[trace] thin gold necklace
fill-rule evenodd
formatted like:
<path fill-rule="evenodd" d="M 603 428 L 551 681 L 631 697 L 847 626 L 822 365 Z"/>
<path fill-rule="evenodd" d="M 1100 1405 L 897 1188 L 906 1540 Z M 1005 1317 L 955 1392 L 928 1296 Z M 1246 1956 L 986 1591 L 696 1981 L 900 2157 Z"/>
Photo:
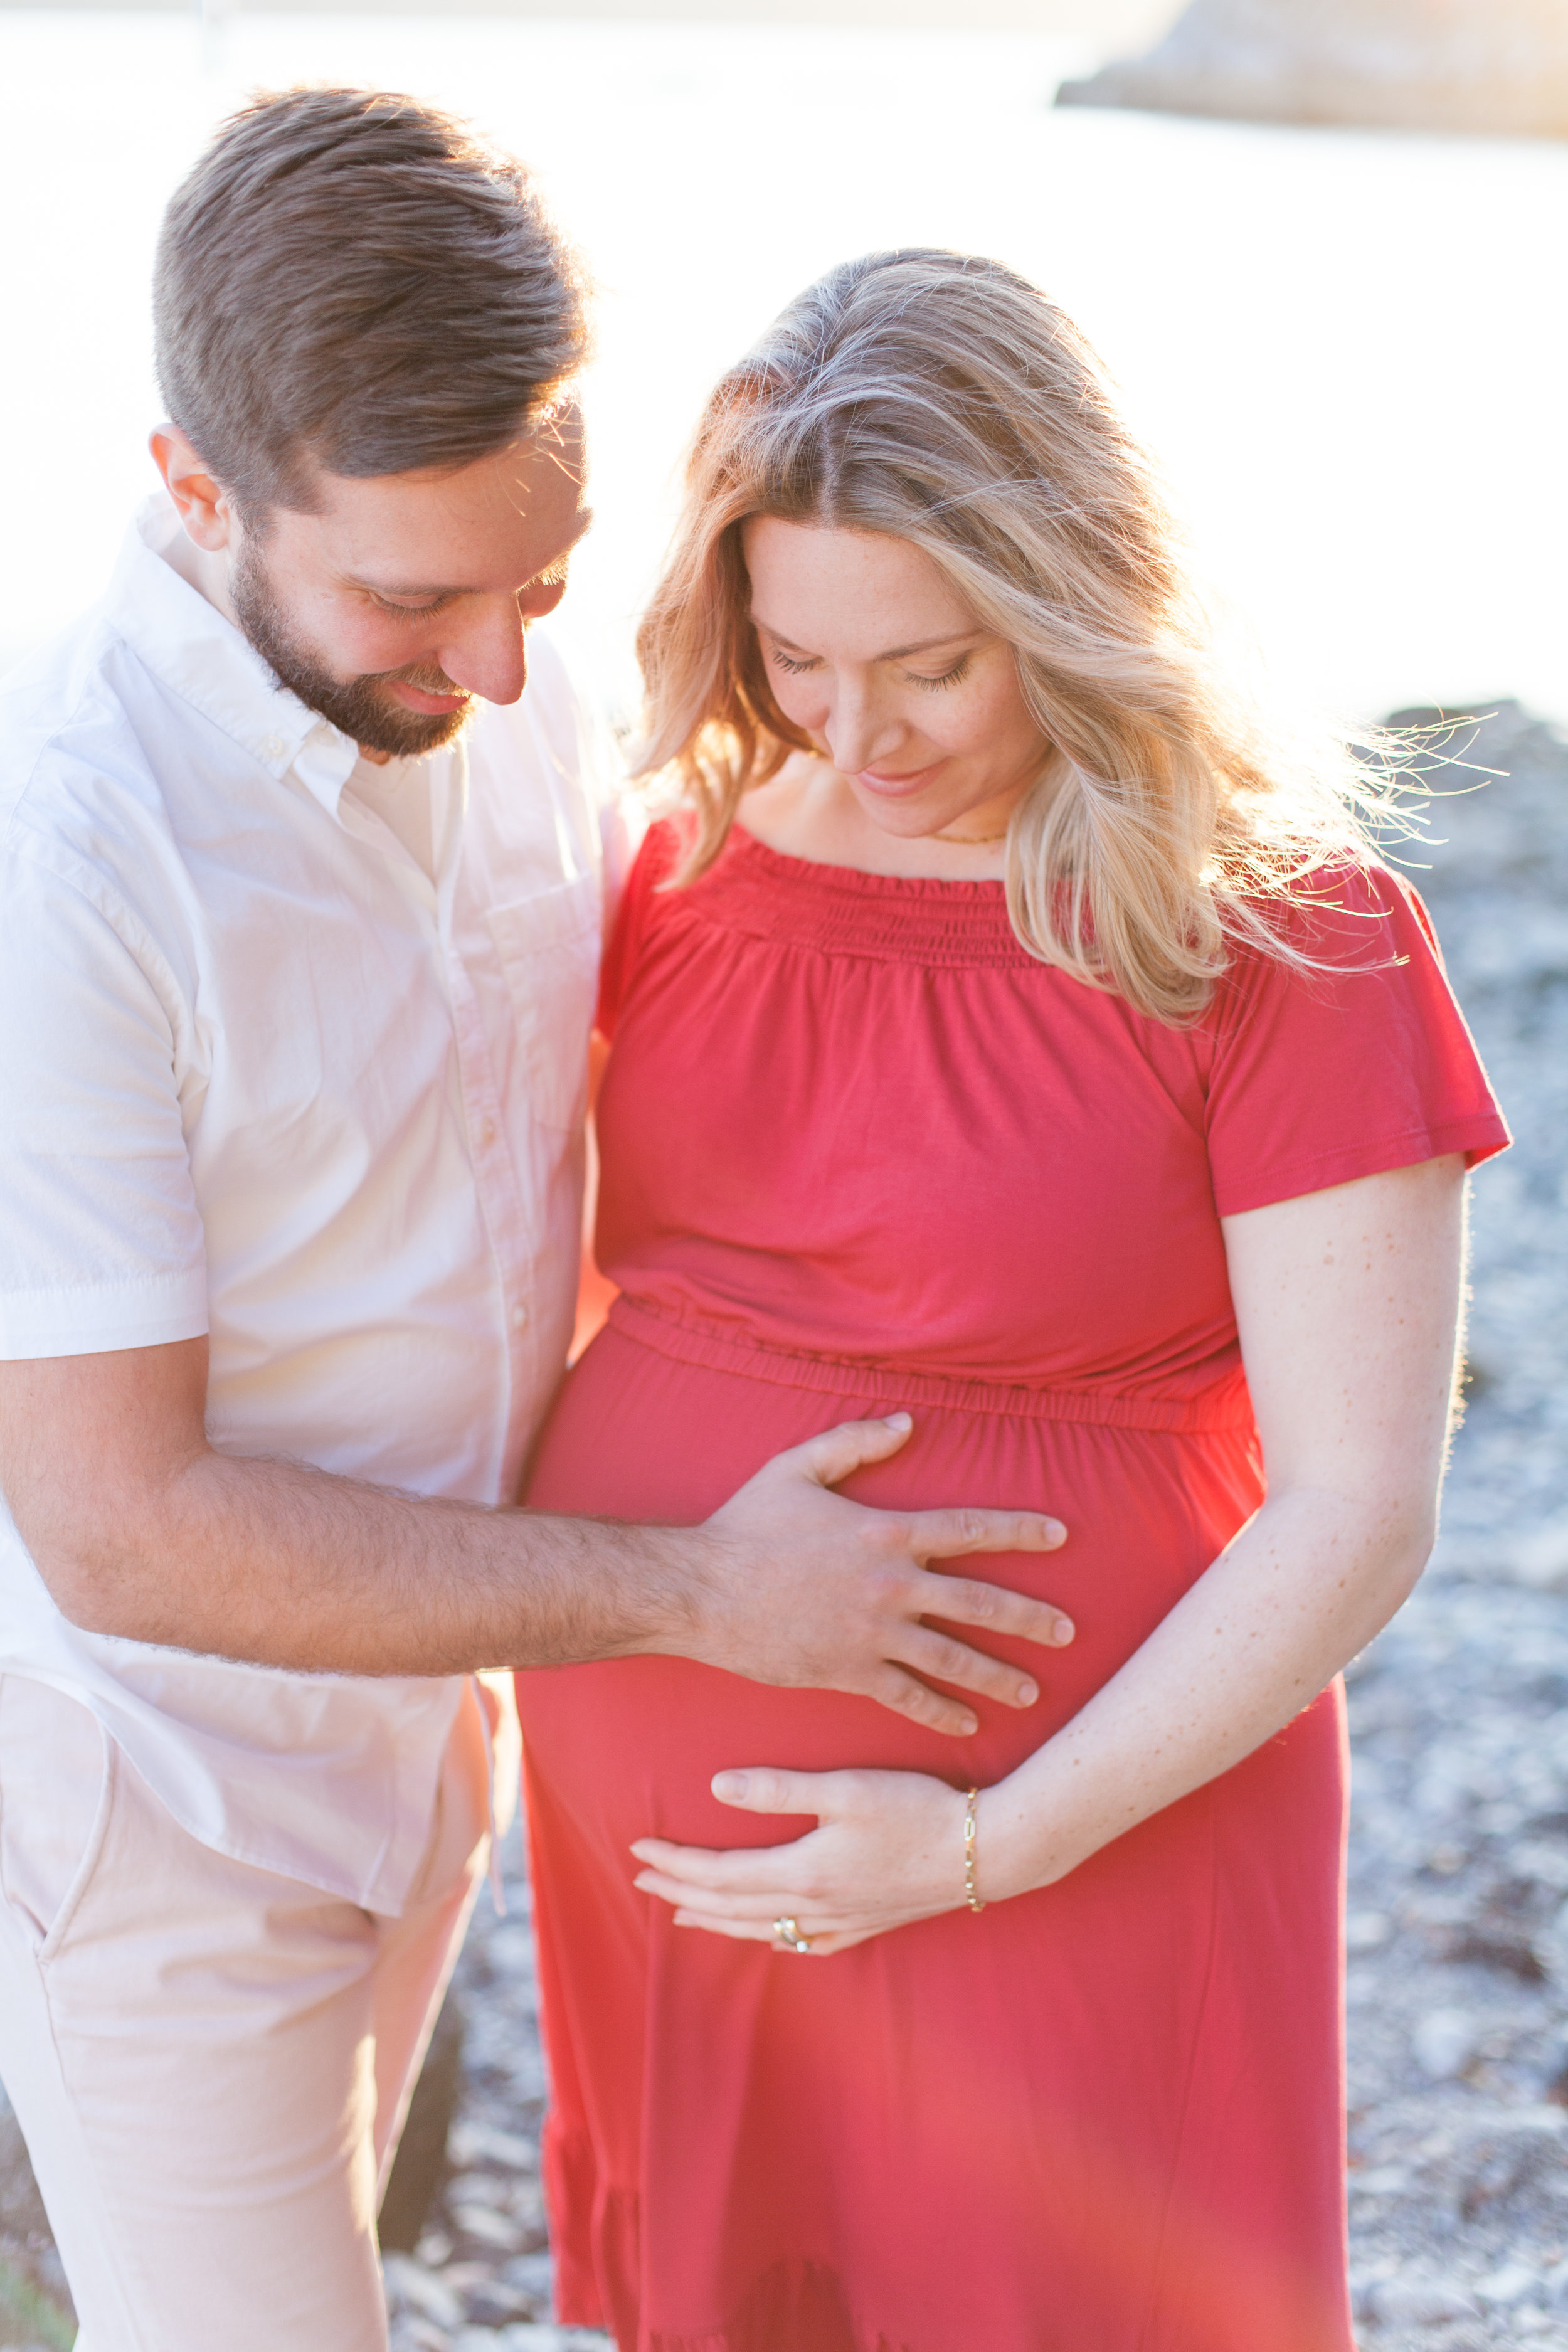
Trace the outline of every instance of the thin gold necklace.
<path fill-rule="evenodd" d="M 931 837 L 936 840 L 959 845 L 990 845 L 1007 838 L 1007 827 L 1000 832 L 982 836 L 962 836 L 942 831 Z"/>

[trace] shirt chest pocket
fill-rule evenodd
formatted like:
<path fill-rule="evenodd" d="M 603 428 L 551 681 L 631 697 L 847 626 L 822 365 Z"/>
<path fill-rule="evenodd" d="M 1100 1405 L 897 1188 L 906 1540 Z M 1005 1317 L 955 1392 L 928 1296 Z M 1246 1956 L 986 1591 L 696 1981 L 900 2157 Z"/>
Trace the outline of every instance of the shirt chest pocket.
<path fill-rule="evenodd" d="M 531 1112 L 542 1124 L 570 1129 L 583 1118 L 586 1105 L 588 1046 L 596 996 L 600 950 L 600 893 L 595 877 L 584 875 L 488 912 L 488 923 L 511 999 L 521 1076 Z"/>

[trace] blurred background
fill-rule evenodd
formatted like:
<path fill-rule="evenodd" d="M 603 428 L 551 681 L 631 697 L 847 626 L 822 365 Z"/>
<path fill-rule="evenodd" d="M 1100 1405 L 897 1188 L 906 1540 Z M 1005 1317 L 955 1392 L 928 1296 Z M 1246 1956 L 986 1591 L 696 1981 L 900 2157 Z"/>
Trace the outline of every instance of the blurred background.
<path fill-rule="evenodd" d="M 13 461 L 0 594 L 0 662 L 56 627 L 98 591 L 132 503 L 152 481 L 144 434 L 159 410 L 150 371 L 146 287 L 164 200 L 221 115 L 252 88 L 329 77 L 400 87 L 465 110 L 533 162 L 600 286 L 601 357 L 590 391 L 599 516 L 561 628 L 616 700 L 630 694 L 629 623 L 663 544 L 678 456 L 710 382 L 794 292 L 834 260 L 891 243 L 930 242 L 999 254 L 1049 290 L 1096 343 L 1173 485 L 1214 586 L 1244 614 L 1279 690 L 1356 719 L 1405 705 L 1514 694 L 1542 712 L 1568 717 L 1563 551 L 1568 545 L 1568 471 L 1560 461 L 1568 320 L 1559 285 L 1568 223 L 1568 146 L 1543 140 L 1272 125 L 1051 102 L 1110 59 L 1155 53 L 1179 11 L 1167 0 L 655 0 L 340 12 L 209 4 L 161 10 L 0 7 L 5 358 L 0 418 Z M 1196 17 L 1267 17 L 1269 0 L 1221 0 Z M 1336 5 L 1275 6 L 1321 26 Z M 1486 0 L 1493 16 L 1548 0 Z M 1436 24 L 1457 0 L 1424 0 Z"/>
<path fill-rule="evenodd" d="M 838 258 L 890 244 L 934 243 L 997 254 L 1044 286 L 1097 344 L 1186 517 L 1203 573 L 1268 690 L 1306 712 L 1348 722 L 1479 713 L 1447 740 L 1472 765 L 1438 771 L 1432 844 L 1409 853 L 1520 1144 L 1478 1180 L 1470 1370 L 1438 1554 L 1417 1596 L 1351 1675 L 1356 1788 L 1348 1929 L 1353 2284 L 1363 2341 L 1381 2352 L 1500 2352 L 1527 2340 L 1568 2347 L 1568 472 L 1563 448 L 1568 351 L 1568 0 L 468 0 L 461 5 L 13 6 L 1 0 L 1 426 L 10 461 L 0 594 L 0 667 L 65 624 L 99 593 L 132 508 L 153 485 L 148 272 L 162 205 L 219 119 L 251 89 L 329 78 L 403 89 L 466 111 L 532 162 L 597 279 L 602 338 L 588 393 L 599 519 L 554 629 L 613 716 L 634 706 L 631 625 L 665 541 L 681 447 L 710 382 L 795 290 Z M 513 1837 L 505 1922 L 480 1903 L 383 2216 L 395 2352 L 540 2352 L 574 2340 L 553 2326 L 536 2143 L 543 2100 L 526 1883 Z M 0 2095 L 0 2346 L 64 2352 L 75 2322 L 18 2133 Z"/>

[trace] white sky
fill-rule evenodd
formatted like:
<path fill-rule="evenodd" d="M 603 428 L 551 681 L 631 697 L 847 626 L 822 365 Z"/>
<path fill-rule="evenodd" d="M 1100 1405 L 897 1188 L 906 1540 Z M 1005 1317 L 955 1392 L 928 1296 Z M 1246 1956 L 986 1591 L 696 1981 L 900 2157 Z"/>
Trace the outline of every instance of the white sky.
<path fill-rule="evenodd" d="M 1477 701 L 1508 693 L 1568 719 L 1568 469 L 1563 455 L 1568 324 L 1560 278 L 1568 229 L 1568 147 L 1283 131 L 1047 107 L 1056 79 L 1095 62 L 1093 48 L 1058 37 L 435 16 L 238 16 L 210 57 L 186 17 L 0 10 L 0 83 L 8 96 L 0 198 L 10 229 L 0 267 L 6 350 L 0 413 L 14 468 L 0 594 L 0 651 L 15 651 L 68 619 L 98 589 L 148 471 L 143 435 L 157 410 L 148 366 L 147 278 L 160 206 L 217 118 L 247 87 L 328 76 L 402 87 L 462 108 L 533 160 L 602 285 L 602 358 L 590 395 L 600 520 L 563 614 L 565 635 L 603 680 L 626 680 L 630 618 L 658 559 L 678 452 L 710 380 L 795 290 L 833 260 L 887 243 L 940 243 L 997 253 L 1046 286 L 1098 343 L 1194 526 L 1210 574 L 1243 611 L 1282 690 L 1357 718 L 1417 700 Z"/>

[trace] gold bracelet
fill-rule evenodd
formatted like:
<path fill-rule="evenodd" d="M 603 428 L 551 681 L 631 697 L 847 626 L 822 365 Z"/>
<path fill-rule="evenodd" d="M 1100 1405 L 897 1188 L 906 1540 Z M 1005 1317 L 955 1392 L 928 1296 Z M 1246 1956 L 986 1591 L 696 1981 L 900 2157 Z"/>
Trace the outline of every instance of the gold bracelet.
<path fill-rule="evenodd" d="M 964 1840 L 964 1882 L 966 1901 L 971 1911 L 978 1915 L 986 1906 L 977 1895 L 975 1877 L 976 1846 L 976 1821 L 975 1812 L 979 1793 L 978 1787 L 971 1787 L 967 1793 L 967 1803 L 963 1834 Z"/>

